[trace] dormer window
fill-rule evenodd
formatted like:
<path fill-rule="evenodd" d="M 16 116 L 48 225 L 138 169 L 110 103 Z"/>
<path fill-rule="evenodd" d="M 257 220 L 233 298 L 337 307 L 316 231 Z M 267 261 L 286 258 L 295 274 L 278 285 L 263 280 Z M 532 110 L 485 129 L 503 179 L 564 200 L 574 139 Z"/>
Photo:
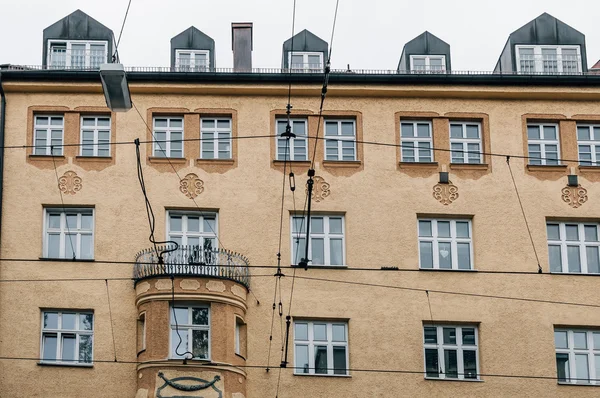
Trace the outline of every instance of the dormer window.
<path fill-rule="evenodd" d="M 526 74 L 534 73 L 553 74 L 557 73 L 566 74 L 574 74 L 582 71 L 580 48 L 579 46 L 551 46 L 547 45 L 541 46 L 524 46 L 517 45 L 515 49 L 517 60 L 517 71 Z"/>
<path fill-rule="evenodd" d="M 295 52 L 289 52 L 289 64 L 293 72 L 305 72 L 316 73 L 323 72 L 323 53 L 319 52 Z"/>
<path fill-rule="evenodd" d="M 107 43 L 103 41 L 56 40 L 49 40 L 48 61 L 49 68 L 66 69 L 98 69 L 101 64 L 107 63 Z"/>
<path fill-rule="evenodd" d="M 203 72 L 208 71 L 210 66 L 209 57 L 209 50 L 176 50 L 176 70 L 183 72 Z"/>
<path fill-rule="evenodd" d="M 442 72 L 446 70 L 445 59 L 445 55 L 411 55 L 410 60 L 410 66 L 411 71 L 423 72 L 425 71 Z"/>

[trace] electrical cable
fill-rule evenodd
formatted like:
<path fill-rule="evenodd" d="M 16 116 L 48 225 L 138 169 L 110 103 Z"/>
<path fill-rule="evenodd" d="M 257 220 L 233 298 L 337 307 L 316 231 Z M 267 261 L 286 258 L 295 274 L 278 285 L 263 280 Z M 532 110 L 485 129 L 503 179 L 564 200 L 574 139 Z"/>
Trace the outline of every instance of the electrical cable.
<path fill-rule="evenodd" d="M 72 238 L 65 205 L 63 196 L 62 191 L 60 188 L 60 180 L 58 175 L 54 152 L 54 147 L 50 145 L 50 151 L 52 159 L 57 183 L 57 187 L 59 191 L 60 196 L 62 205 L 62 210 L 64 215 L 65 223 L 67 231 L 67 235 L 69 240 L 73 255 L 72 260 L 75 261 L 76 259 L 76 253 Z"/>
<path fill-rule="evenodd" d="M 113 62 L 116 62 L 119 57 L 118 56 L 118 47 L 120 43 L 123 31 L 127 18 L 131 3 L 131 0 L 129 0 L 129 1 L 124 18 L 120 32 L 118 39 L 117 43 L 116 41 L 115 51 L 113 54 Z"/>
<path fill-rule="evenodd" d="M 177 319 L 176 311 L 175 306 L 175 297 L 174 280 L 174 276 L 175 275 L 171 274 L 171 278 L 172 292 L 170 305 L 172 310 L 175 326 L 175 330 L 178 337 L 179 341 L 175 349 L 175 353 L 176 355 L 184 358 L 184 364 L 187 359 L 191 359 L 194 357 L 192 352 L 189 351 L 189 344 L 185 349 L 186 351 L 182 353 L 179 352 L 179 349 L 183 341 L 180 333 L 179 326 Z"/>
<path fill-rule="evenodd" d="M 105 281 L 107 296 L 108 305 L 109 311 L 109 316 L 111 328 L 112 340 L 113 344 L 114 362 L 117 362 L 116 345 L 114 331 L 114 326 L 112 314 L 111 304 L 109 290 L 108 279 L 104 279 Z"/>

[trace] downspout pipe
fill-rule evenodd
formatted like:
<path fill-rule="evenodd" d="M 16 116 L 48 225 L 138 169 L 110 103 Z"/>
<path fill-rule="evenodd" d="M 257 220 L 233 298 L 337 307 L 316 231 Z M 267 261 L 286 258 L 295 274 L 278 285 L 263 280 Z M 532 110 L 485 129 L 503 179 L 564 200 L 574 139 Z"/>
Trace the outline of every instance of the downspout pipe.
<path fill-rule="evenodd" d="M 2 219 L 3 189 L 3 181 L 4 161 L 5 129 L 6 102 L 5 91 L 4 93 L 2 78 L 2 74 L 0 71 L 0 238 L 1 236 Z"/>

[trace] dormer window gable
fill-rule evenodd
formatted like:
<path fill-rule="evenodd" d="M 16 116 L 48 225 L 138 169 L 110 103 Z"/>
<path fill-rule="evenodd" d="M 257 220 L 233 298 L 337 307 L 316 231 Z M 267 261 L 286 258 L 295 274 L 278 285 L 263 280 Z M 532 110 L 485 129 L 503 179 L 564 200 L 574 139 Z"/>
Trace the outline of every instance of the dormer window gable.
<path fill-rule="evenodd" d="M 108 59 L 107 45 L 106 41 L 67 40 L 56 39 L 49 39 L 48 44 L 47 64 L 50 68 L 65 69 L 99 69 L 101 64 L 107 63 Z"/>

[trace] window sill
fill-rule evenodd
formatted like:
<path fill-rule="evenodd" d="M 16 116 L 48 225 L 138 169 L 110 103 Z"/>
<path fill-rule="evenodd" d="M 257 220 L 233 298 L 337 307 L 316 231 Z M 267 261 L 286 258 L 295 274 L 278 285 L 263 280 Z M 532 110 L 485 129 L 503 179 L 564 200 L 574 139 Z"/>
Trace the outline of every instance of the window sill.
<path fill-rule="evenodd" d="M 418 168 L 437 169 L 438 167 L 438 162 L 399 162 L 400 167 L 403 168 Z"/>
<path fill-rule="evenodd" d="M 79 258 L 74 259 L 60 258 L 55 258 L 39 257 L 39 261 L 56 262 L 95 262 L 95 259 L 77 259 Z"/>
<path fill-rule="evenodd" d="M 78 161 L 93 161 L 108 162 L 112 161 L 112 157 L 110 156 L 77 156 L 74 158 Z"/>
<path fill-rule="evenodd" d="M 478 383 L 483 382 L 485 381 L 481 379 L 464 379 L 444 378 L 426 377 L 428 376 L 424 377 L 425 380 L 435 381 L 450 382 L 474 382 Z"/>
<path fill-rule="evenodd" d="M 309 377 L 325 377 L 344 378 L 351 378 L 353 377 L 349 374 L 342 375 L 340 374 L 331 374 L 333 375 L 327 374 L 318 374 L 298 373 L 294 373 L 294 376 Z"/>
<path fill-rule="evenodd" d="M 149 157 L 148 159 L 150 163 L 163 164 L 173 163 L 178 164 L 184 164 L 188 161 L 187 160 L 186 158 L 182 158 L 162 157 Z"/>
<path fill-rule="evenodd" d="M 84 363 L 86 364 L 72 363 L 53 362 L 45 361 L 36 362 L 38 366 L 50 366 L 65 367 L 86 368 L 93 368 L 93 363 Z"/>
<path fill-rule="evenodd" d="M 308 269 L 347 269 L 350 268 L 346 265 L 308 265 Z M 292 268 L 296 268 L 305 269 L 299 265 L 291 265 Z"/>
<path fill-rule="evenodd" d="M 199 165 L 232 165 L 235 163 L 235 159 L 196 159 L 196 164 Z"/>
<path fill-rule="evenodd" d="M 476 274 L 477 270 L 473 269 L 455 269 L 427 268 L 419 268 L 420 271 L 424 271 L 441 272 L 466 272 L 468 273 L 475 272 Z"/>
<path fill-rule="evenodd" d="M 489 169 L 489 164 L 483 163 L 451 163 L 450 165 L 450 169 L 459 170 L 485 170 Z"/>
<path fill-rule="evenodd" d="M 583 172 L 600 172 L 600 165 L 596 166 L 584 166 L 580 165 L 579 167 L 578 165 L 578 169 Z"/>
<path fill-rule="evenodd" d="M 561 172 L 566 171 L 568 166 L 566 165 L 534 165 L 528 164 L 526 168 L 530 171 L 553 172 Z"/>
<path fill-rule="evenodd" d="M 584 387 L 600 387 L 600 384 L 582 383 L 578 383 L 562 382 L 560 381 L 556 384 L 564 386 Z"/>
<path fill-rule="evenodd" d="M 321 164 L 325 167 L 331 167 L 350 168 L 359 167 L 363 164 L 361 160 L 349 161 L 324 160 Z"/>
<path fill-rule="evenodd" d="M 550 271 L 549 273 L 553 275 L 560 275 L 575 276 L 600 277 L 600 273 L 584 273 L 566 272 L 562 272 Z"/>
<path fill-rule="evenodd" d="M 49 155 L 42 155 L 34 154 L 30 154 L 27 156 L 31 159 L 40 160 L 47 160 L 52 161 L 53 159 L 56 160 L 65 160 L 65 156 L 63 155 L 53 155 L 55 156 Z"/>

